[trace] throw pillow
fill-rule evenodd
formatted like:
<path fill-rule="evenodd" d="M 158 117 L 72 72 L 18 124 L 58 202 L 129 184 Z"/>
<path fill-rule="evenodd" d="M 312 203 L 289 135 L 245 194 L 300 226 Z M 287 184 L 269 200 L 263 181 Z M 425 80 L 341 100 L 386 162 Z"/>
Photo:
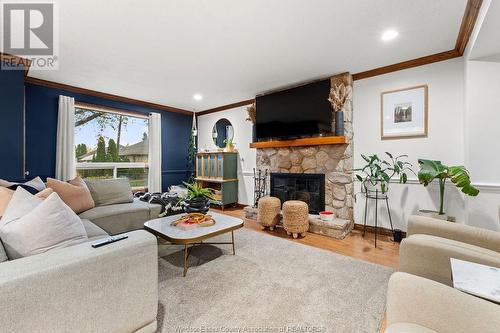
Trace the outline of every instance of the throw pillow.
<path fill-rule="evenodd" d="M 128 179 L 124 178 L 117 179 L 105 179 L 96 180 L 86 179 L 85 182 L 90 190 L 91 194 L 96 206 L 110 205 L 113 204 L 129 203 L 133 202 L 133 196 L 131 187 Z"/>
<path fill-rule="evenodd" d="M 47 199 L 42 200 L 33 196 L 21 188 L 18 188 L 12 198 L 1 221 L 0 230 L 0 234 L 6 253 L 10 260 L 42 253 L 57 248 L 65 247 L 78 244 L 87 241 L 87 236 L 84 226 L 80 219 L 60 198 L 57 193 L 52 193 Z M 28 206 L 35 207 L 27 212 L 25 211 Z"/>
<path fill-rule="evenodd" d="M 37 197 L 42 199 L 46 199 L 51 194 L 55 191 L 54 190 L 50 188 L 47 188 L 41 191 L 34 195 Z"/>
<path fill-rule="evenodd" d="M 0 228 L 9 221 L 16 220 L 34 210 L 34 209 L 44 200 L 33 195 L 19 186 L 13 194 L 8 204 L 0 221 Z M 15 209 L 12 208 L 15 206 Z"/>
<path fill-rule="evenodd" d="M 14 191 L 6 188 L 4 187 L 0 187 L 0 218 L 3 216 L 4 212 L 12 197 L 14 193 Z"/>
<path fill-rule="evenodd" d="M 1 187 L 0 188 L 0 218 L 1 218 L 15 191 L 7 188 Z M 41 199 L 46 199 L 49 195 L 53 193 L 53 189 L 47 188 L 43 190 L 34 195 Z"/>
<path fill-rule="evenodd" d="M 94 201 L 88 188 L 84 181 L 80 177 L 76 177 L 76 178 L 67 182 L 63 182 L 52 178 L 47 178 L 47 187 L 53 189 L 59 196 L 74 212 L 78 214 L 85 211 L 95 207 Z"/>
<path fill-rule="evenodd" d="M 24 183 L 21 183 L 11 182 L 4 180 L 0 180 L 0 186 L 2 187 L 6 187 L 12 190 L 16 190 L 18 186 L 19 187 L 22 187 L 29 192 L 33 194 L 35 194 L 45 189 L 46 187 L 44 183 L 40 177 L 36 177 Z"/>

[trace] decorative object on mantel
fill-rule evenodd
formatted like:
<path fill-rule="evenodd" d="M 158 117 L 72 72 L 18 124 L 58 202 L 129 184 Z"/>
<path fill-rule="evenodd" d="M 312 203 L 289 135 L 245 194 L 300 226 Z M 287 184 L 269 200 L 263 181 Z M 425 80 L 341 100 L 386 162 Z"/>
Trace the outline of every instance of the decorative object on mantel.
<path fill-rule="evenodd" d="M 254 203 L 253 207 L 257 207 L 258 202 L 260 198 L 265 196 L 267 193 L 267 185 L 268 169 L 264 169 L 264 173 L 260 168 L 257 172 L 255 168 L 253 168 L 254 191 Z"/>
<path fill-rule="evenodd" d="M 256 104 L 254 103 L 252 104 L 246 108 L 248 116 L 246 119 L 246 121 L 249 121 L 253 123 L 251 124 L 255 124 L 256 122 Z"/>
<path fill-rule="evenodd" d="M 346 105 L 351 99 L 352 94 L 352 90 L 351 86 L 347 85 L 347 86 L 343 83 L 332 85 L 330 92 L 328 100 L 331 104 L 334 111 L 335 117 L 335 136 L 344 136 L 344 114 L 343 110 Z"/>
<path fill-rule="evenodd" d="M 381 139 L 387 139 L 426 137 L 428 132 L 428 85 L 421 85 L 413 87 L 384 92 L 381 95 Z"/>
<path fill-rule="evenodd" d="M 406 161 L 407 155 L 402 155 L 394 157 L 390 152 L 385 152 L 389 159 L 384 161 L 375 154 L 370 156 L 361 155 L 367 164 L 362 168 L 353 169 L 362 174 L 356 174 L 356 178 L 362 183 L 362 192 L 365 196 L 365 210 L 364 219 L 363 238 L 365 234 L 366 229 L 368 206 L 368 199 L 375 199 L 375 240 L 374 245 L 377 246 L 378 216 L 378 200 L 385 200 L 392 232 L 394 238 L 394 231 L 387 194 L 389 183 L 392 177 L 398 176 L 400 183 L 406 183 L 408 178 L 408 172 L 416 173 L 411 168 L 412 164 Z M 356 194 L 354 198 L 356 199 Z"/>
<path fill-rule="evenodd" d="M 449 166 L 443 165 L 440 161 L 420 159 L 418 161 L 420 168 L 418 175 L 419 182 L 426 186 L 436 179 L 439 181 L 440 197 L 440 204 L 438 212 L 427 210 L 420 210 L 419 215 L 429 216 L 444 220 L 449 220 L 444 211 L 444 197 L 446 180 L 449 179 L 465 194 L 472 196 L 476 196 L 479 194 L 479 190 L 473 186 L 472 186 L 469 172 L 464 166 Z"/>
<path fill-rule="evenodd" d="M 294 239 L 298 238 L 299 233 L 304 238 L 309 228 L 309 210 L 308 206 L 305 202 L 297 200 L 290 200 L 283 203 L 283 225 L 288 235 L 292 235 Z"/>
<path fill-rule="evenodd" d="M 281 218 L 281 203 L 280 199 L 275 197 L 267 196 L 268 197 L 263 197 L 259 199 L 258 204 L 258 213 L 257 220 L 263 231 L 267 226 L 272 232 L 276 225 L 280 222 Z"/>
<path fill-rule="evenodd" d="M 256 142 L 257 141 L 256 134 L 256 125 L 255 127 L 256 121 L 256 112 L 257 112 L 255 103 L 254 103 L 249 106 L 246 109 L 248 116 L 246 119 L 246 121 L 250 121 L 252 124 L 252 142 Z"/>

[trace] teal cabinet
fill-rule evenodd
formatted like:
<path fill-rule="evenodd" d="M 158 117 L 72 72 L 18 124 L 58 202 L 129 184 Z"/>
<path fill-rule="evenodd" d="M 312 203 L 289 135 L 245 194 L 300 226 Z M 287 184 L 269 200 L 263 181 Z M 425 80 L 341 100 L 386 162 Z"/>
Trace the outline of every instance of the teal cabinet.
<path fill-rule="evenodd" d="M 213 204 L 220 205 L 223 209 L 225 205 L 234 204 L 238 202 L 238 185 L 237 168 L 238 156 L 236 152 L 212 152 L 210 153 L 201 153 L 197 154 L 196 169 L 196 181 L 204 187 L 208 187 L 213 189 L 215 194 L 216 200 L 213 201 Z"/>

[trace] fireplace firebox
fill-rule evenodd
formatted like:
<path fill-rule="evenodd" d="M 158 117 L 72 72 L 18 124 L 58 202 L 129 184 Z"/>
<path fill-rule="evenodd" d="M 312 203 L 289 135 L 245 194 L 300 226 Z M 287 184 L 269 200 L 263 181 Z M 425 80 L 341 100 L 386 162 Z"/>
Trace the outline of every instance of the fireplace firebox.
<path fill-rule="evenodd" d="M 271 173 L 270 178 L 270 195 L 280 199 L 282 203 L 288 200 L 300 200 L 306 202 L 309 207 L 309 213 L 313 214 L 317 214 L 321 211 L 325 210 L 325 174 L 299 173 Z"/>

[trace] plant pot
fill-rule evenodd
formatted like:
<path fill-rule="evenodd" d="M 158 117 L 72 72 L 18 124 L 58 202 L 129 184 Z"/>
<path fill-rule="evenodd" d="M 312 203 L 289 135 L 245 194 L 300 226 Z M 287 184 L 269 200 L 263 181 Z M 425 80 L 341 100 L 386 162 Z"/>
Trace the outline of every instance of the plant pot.
<path fill-rule="evenodd" d="M 381 182 L 375 182 L 377 183 L 373 184 L 369 181 L 365 181 L 362 186 L 364 187 L 365 193 L 367 193 L 374 196 L 378 190 L 378 194 L 381 198 L 385 195 L 386 195 L 389 189 L 387 186 L 384 194 L 383 192 L 380 183 Z"/>
<path fill-rule="evenodd" d="M 188 200 L 186 200 L 185 203 L 184 209 L 186 213 L 193 213 L 193 212 L 205 214 L 207 213 L 210 207 L 210 202 L 208 201 L 210 200 L 205 197 L 198 197 Z"/>
<path fill-rule="evenodd" d="M 446 214 L 439 214 L 439 212 L 438 211 L 428 210 L 419 210 L 418 213 L 419 216 L 421 216 L 433 218 L 447 221 L 448 219 L 448 215 Z"/>
<path fill-rule="evenodd" d="M 335 135 L 338 136 L 344 136 L 344 115 L 343 111 L 337 111 L 339 112 L 335 112 Z"/>
<path fill-rule="evenodd" d="M 234 145 L 232 144 L 227 144 L 225 148 L 224 147 L 224 152 L 234 152 Z"/>

